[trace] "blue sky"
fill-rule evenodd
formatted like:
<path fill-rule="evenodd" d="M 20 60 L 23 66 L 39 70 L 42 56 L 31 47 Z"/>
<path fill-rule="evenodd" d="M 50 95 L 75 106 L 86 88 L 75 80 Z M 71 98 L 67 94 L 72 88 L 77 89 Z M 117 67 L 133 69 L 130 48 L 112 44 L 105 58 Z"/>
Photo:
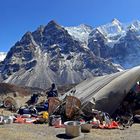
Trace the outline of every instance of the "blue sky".
<path fill-rule="evenodd" d="M 97 26 L 108 23 L 109 22 L 114 18 L 118 19 L 122 22 L 129 22 L 136 19 L 140 20 L 140 0 L 0 0 L 0 51 L 8 51 L 16 42 L 16 41 L 20 40 L 23 35 L 26 31 L 33 31 L 40 25 L 46 25 L 49 21 L 53 19 L 55 20 L 60 24 L 64 26 L 69 26 L 78 25 L 83 23 L 88 24 L 94 27 Z"/>

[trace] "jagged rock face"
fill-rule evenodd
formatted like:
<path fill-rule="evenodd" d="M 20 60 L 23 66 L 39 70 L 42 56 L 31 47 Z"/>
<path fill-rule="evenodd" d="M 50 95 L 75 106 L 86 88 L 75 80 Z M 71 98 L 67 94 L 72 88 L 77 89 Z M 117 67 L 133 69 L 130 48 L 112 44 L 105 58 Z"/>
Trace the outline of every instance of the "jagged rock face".
<path fill-rule="evenodd" d="M 51 46 L 55 44 L 57 44 L 62 53 L 68 54 L 70 52 L 77 52 L 82 51 L 80 52 L 84 51 L 82 47 L 81 47 L 79 42 L 75 40 L 73 40 L 73 39 L 64 28 L 60 26 L 53 21 L 49 23 L 48 24 L 45 28 L 44 31 L 44 38 L 43 42 L 44 48 L 42 49 L 48 49 L 46 50 L 51 51 L 52 49 L 52 47 L 50 47 Z M 49 45 L 49 48 L 48 47 Z"/>
<path fill-rule="evenodd" d="M 97 75 L 104 75 L 102 74 L 117 72 L 117 68 L 110 62 L 96 56 L 91 50 L 84 47 L 82 42 L 76 40 L 69 34 L 67 30 L 59 25 L 54 21 L 52 21 L 47 24 L 49 25 L 39 27 L 36 31 L 32 32 L 28 32 L 11 48 L 1 66 L 1 77 L 4 83 L 5 82 L 21 85 L 36 87 L 45 88 L 49 87 L 52 82 L 54 82 L 59 85 L 78 83 L 83 80 L 92 76 Z"/>
<path fill-rule="evenodd" d="M 114 63 L 120 64 L 122 67 L 126 68 L 130 68 L 135 66 L 140 65 L 139 56 L 140 58 L 140 23 L 139 21 L 135 21 L 128 25 L 124 25 L 119 22 L 118 20 L 114 19 L 111 23 L 101 26 L 93 30 L 89 35 L 88 43 L 88 47 L 92 50 L 94 54 L 102 58 L 109 59 Z"/>
<path fill-rule="evenodd" d="M 127 55 L 135 53 L 134 54 L 138 53 L 137 52 L 137 50 L 140 45 L 140 41 L 139 43 L 140 40 L 137 38 L 136 33 L 137 32 L 129 30 L 126 34 L 126 36 L 125 36 L 119 40 L 119 42 L 114 45 L 113 52 L 114 50 L 113 56 L 115 56 L 125 58 Z"/>
<path fill-rule="evenodd" d="M 22 38 L 20 41 L 15 44 L 16 45 L 12 47 L 8 53 L 4 61 L 3 62 L 3 66 L 1 68 L 2 77 L 4 80 L 8 78 L 8 77 L 14 73 L 19 71 L 20 70 L 26 70 L 30 69 L 34 66 L 36 65 L 37 61 L 34 59 L 35 55 L 35 51 L 36 47 L 33 41 L 32 34 L 29 32 L 27 32 Z"/>
<path fill-rule="evenodd" d="M 116 62 L 127 68 L 131 68 L 129 67 L 140 65 L 139 59 L 140 55 L 140 40 L 137 34 L 138 34 L 138 32 L 133 30 L 128 30 L 128 31 L 124 37 L 120 39 L 118 43 L 115 44 L 113 49 L 112 50 L 112 56 Z"/>
<path fill-rule="evenodd" d="M 7 53 L 5 52 L 0 52 L 0 71 L 1 73 L 1 68 L 3 64 L 3 62 L 2 62 L 5 58 Z M 1 75 L 0 77 L 0 82 L 1 80 Z"/>
<path fill-rule="evenodd" d="M 87 45 L 88 41 L 88 38 L 90 33 L 92 32 L 93 28 L 91 26 L 83 24 L 80 25 L 75 27 L 65 27 L 65 28 L 68 32 L 74 39 L 83 42 L 81 43 L 86 43 Z"/>
<path fill-rule="evenodd" d="M 110 52 L 110 51 L 109 47 L 105 44 L 107 41 L 107 40 L 104 35 L 99 31 L 101 30 L 96 29 L 94 30 L 89 34 L 88 47 L 89 47 L 91 51 L 93 51 L 94 54 L 99 57 L 103 58 L 107 58 L 109 56 Z"/>

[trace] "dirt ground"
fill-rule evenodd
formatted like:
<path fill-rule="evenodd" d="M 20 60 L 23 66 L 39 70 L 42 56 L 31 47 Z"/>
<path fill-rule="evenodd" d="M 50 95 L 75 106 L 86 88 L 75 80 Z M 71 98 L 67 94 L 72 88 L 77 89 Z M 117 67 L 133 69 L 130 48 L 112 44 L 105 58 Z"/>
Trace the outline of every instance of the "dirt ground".
<path fill-rule="evenodd" d="M 5 125 L 0 125 L 0 140 L 52 140 L 67 139 L 71 139 L 65 135 L 65 128 L 56 128 L 47 126 L 47 124 L 40 125 L 36 124 L 7 124 Z M 92 129 L 90 133 L 80 133 L 82 134 L 78 137 L 72 139 L 76 140 L 139 140 L 140 138 L 140 124 L 135 124 L 131 127 L 124 130 L 114 129 L 115 130 L 99 129 Z"/>

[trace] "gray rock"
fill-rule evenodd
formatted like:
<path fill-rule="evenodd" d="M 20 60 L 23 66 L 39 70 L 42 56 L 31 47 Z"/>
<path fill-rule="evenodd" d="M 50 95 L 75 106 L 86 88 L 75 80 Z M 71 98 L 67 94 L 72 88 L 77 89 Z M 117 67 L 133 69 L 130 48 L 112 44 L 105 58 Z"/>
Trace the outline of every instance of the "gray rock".
<path fill-rule="evenodd" d="M 100 40 L 99 44 L 101 50 L 100 55 L 95 54 L 96 47 L 95 50 L 92 46 L 92 42 L 93 38 L 89 39 L 89 49 L 84 47 L 82 42 L 75 39 L 70 35 L 66 29 L 59 25 L 55 21 L 51 21 L 45 26 L 40 26 L 36 31 L 32 32 L 28 32 L 11 48 L 1 66 L 0 64 L 1 75 L 3 82 L 12 83 L 14 84 L 28 86 L 44 88 L 45 89 L 50 86 L 51 83 L 54 82 L 59 85 L 70 84 L 78 83 L 90 77 L 100 75 L 117 72 L 118 70 L 116 66 L 110 61 L 103 59 L 108 56 L 108 52 L 104 53 L 108 49 L 104 49 L 104 45 L 107 39 L 102 34 L 98 33 L 91 33 L 95 35 L 94 39 Z"/>

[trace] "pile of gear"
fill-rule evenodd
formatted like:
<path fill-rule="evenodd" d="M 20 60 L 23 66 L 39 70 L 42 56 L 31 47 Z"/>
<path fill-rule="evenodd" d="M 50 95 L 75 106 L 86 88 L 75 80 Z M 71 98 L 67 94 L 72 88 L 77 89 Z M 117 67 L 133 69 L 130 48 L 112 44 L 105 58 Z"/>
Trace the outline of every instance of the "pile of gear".
<path fill-rule="evenodd" d="M 90 131 L 91 128 L 111 129 L 115 129 L 127 127 L 131 126 L 134 122 L 140 122 L 140 85 L 138 84 L 133 87 L 124 99 L 117 110 L 111 115 L 106 112 L 101 111 L 97 110 L 94 109 L 95 101 L 95 99 L 93 99 L 93 103 L 89 102 L 86 102 L 82 104 L 80 100 L 77 97 L 73 96 L 65 96 L 64 100 L 59 100 L 57 90 L 54 83 L 53 85 L 52 83 L 52 88 L 48 91 L 47 92 L 47 96 L 46 100 L 43 101 L 38 103 L 39 97 L 41 97 L 37 94 L 33 94 L 30 99 L 25 106 L 23 106 L 17 109 L 17 105 L 15 100 L 13 99 L 15 98 L 8 97 L 2 102 L 0 102 L 1 107 L 5 107 L 13 111 L 17 111 L 15 112 L 17 113 L 11 116 L 4 116 L 2 112 L 1 111 L 0 122 L 1 124 L 10 123 L 24 123 L 29 124 L 34 123 L 38 123 L 43 124 L 41 123 L 46 123 L 51 126 L 54 126 L 58 128 L 61 127 L 65 127 L 65 122 L 73 121 L 78 122 L 82 125 L 86 125 L 86 129 L 82 127 L 84 131 Z"/>

